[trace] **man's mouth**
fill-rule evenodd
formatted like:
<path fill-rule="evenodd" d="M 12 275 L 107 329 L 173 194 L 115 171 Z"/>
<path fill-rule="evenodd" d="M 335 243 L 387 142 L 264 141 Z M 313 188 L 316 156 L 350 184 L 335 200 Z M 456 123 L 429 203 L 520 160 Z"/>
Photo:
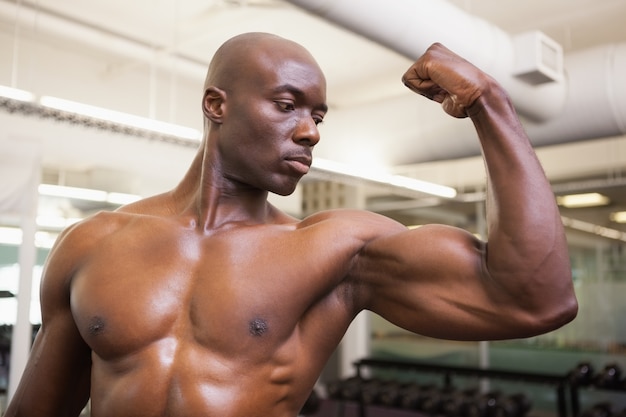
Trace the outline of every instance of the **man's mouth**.
<path fill-rule="evenodd" d="M 301 156 L 291 156 L 286 158 L 289 165 L 293 170 L 303 175 L 308 172 L 311 165 L 312 159 L 308 156 L 303 155 Z"/>

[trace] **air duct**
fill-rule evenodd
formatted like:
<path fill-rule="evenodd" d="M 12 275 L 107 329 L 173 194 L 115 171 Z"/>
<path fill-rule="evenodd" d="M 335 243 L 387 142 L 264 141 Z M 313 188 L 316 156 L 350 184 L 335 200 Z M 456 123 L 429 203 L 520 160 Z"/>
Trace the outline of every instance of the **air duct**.
<path fill-rule="evenodd" d="M 521 76 L 518 70 L 521 50 L 516 49 L 518 39 L 482 19 L 472 16 L 448 2 L 439 0 L 286 0 L 291 3 L 387 47 L 412 59 L 417 59 L 433 42 L 440 42 L 469 60 L 497 79 L 508 91 L 519 113 L 526 118 L 526 127 L 535 145 L 547 145 L 621 135 L 626 133 L 626 80 L 621 74 L 626 73 L 626 44 L 606 45 L 566 56 L 563 65 L 563 77 L 552 82 L 536 85 Z M 458 137 L 458 130 L 450 134 L 456 137 L 448 142 L 445 137 L 437 141 L 443 146 L 450 141 L 472 143 L 472 148 L 451 157 L 477 155 L 479 150 L 476 140 Z M 419 162 L 445 158 L 438 149 L 436 158 L 426 152 L 412 162 Z"/>
<path fill-rule="evenodd" d="M 497 79 L 507 90 L 512 97 L 519 112 L 533 120 L 544 121 L 560 113 L 565 101 L 565 87 L 558 73 L 554 82 L 537 85 L 529 84 L 525 78 L 516 76 L 520 60 L 528 55 L 529 42 L 518 42 L 501 29 L 484 20 L 468 14 L 454 5 L 442 0 L 287 0 L 294 4 L 385 46 L 412 59 L 417 59 L 433 42 L 439 42 L 461 55 Z M 557 61 L 562 57 L 559 45 L 551 42 L 549 47 L 559 49 L 554 51 Z M 556 62 L 556 73 L 561 68 Z"/>
<path fill-rule="evenodd" d="M 528 123 L 526 127 L 529 135 L 539 144 L 554 144 L 621 135 L 626 134 L 626 64 L 626 43 L 599 46 L 573 54 L 566 55 L 564 63 L 566 76 L 567 99 L 561 114 L 542 124 Z"/>

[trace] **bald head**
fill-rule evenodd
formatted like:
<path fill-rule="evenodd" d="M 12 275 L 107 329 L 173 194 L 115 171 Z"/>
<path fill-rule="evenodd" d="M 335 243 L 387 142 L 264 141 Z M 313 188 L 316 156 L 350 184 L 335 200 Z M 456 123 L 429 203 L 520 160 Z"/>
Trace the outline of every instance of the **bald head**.
<path fill-rule="evenodd" d="M 297 59 L 317 67 L 316 61 L 304 47 L 297 43 L 273 34 L 258 32 L 252 32 L 238 35 L 226 41 L 216 52 L 210 64 L 205 82 L 204 89 L 211 85 L 224 89 L 229 89 L 234 83 L 246 76 L 249 71 L 254 71 L 256 62 L 270 59 L 279 62 L 285 59 Z"/>

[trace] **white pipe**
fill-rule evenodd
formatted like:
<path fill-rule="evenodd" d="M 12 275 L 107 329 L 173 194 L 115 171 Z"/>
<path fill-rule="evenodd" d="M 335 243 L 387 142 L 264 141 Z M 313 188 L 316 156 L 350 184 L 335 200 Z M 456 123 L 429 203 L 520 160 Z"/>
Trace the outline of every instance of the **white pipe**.
<path fill-rule="evenodd" d="M 554 144 L 626 134 L 626 76 L 626 42 L 593 48 L 565 56 L 565 68 L 568 97 L 562 114 L 543 124 L 527 123 L 526 128 L 529 135 L 536 144 Z"/>
<path fill-rule="evenodd" d="M 530 118 L 524 122 L 528 133 L 535 145 L 548 145 L 608 137 L 626 134 L 626 64 L 626 43 L 605 45 L 565 56 L 564 63 L 565 80 L 537 86 L 527 85 L 512 75 L 513 50 L 510 37 L 498 28 L 466 13 L 447 2 L 439 0 L 286 0 L 409 57 L 415 59 L 433 42 L 438 41 L 446 45 L 498 79 L 510 94 L 520 114 Z M 431 152 L 422 150 L 422 154 L 411 159 L 413 163 L 475 155 L 481 153 L 472 130 L 464 135 L 452 127 L 446 134 L 446 129 L 437 131 L 437 144 Z"/>
<path fill-rule="evenodd" d="M 530 119 L 543 121 L 560 114 L 565 100 L 566 94 L 563 82 L 556 81 L 538 86 L 529 85 L 514 76 L 515 54 L 512 38 L 505 32 L 487 21 L 468 14 L 461 9 L 443 0 L 286 0 L 292 3 L 352 31 L 370 39 L 412 59 L 417 59 L 433 42 L 440 42 L 470 61 L 498 80 L 510 94 L 518 111 Z"/>
<path fill-rule="evenodd" d="M 203 79 L 206 72 L 206 66 L 168 53 L 167 48 L 160 46 L 151 46 L 119 36 L 67 19 L 37 10 L 30 6 L 24 4 L 20 6 L 18 14 L 17 11 L 18 5 L 0 0 L 0 15 L 6 21 L 15 21 L 15 25 L 22 27 L 21 33 L 24 34 L 25 29 L 32 26 L 36 30 L 46 33 L 50 33 L 69 39 L 78 39 L 82 42 L 96 46 L 100 49 L 104 49 L 116 54 L 120 54 L 128 58 L 130 63 L 150 63 L 167 72 L 173 69 L 193 79 Z"/>

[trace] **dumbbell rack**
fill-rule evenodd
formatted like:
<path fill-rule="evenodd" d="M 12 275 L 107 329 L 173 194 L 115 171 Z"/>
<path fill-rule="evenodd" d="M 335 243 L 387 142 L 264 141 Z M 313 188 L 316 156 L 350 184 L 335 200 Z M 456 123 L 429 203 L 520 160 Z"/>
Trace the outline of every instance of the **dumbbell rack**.
<path fill-rule="evenodd" d="M 503 370 L 456 366 L 448 366 L 426 363 L 410 361 L 400 361 L 365 358 L 353 363 L 356 369 L 357 377 L 363 378 L 363 368 L 381 368 L 389 370 L 410 371 L 417 371 L 442 374 L 444 387 L 452 387 L 453 379 L 454 376 L 470 376 L 482 378 L 512 380 L 540 384 L 545 384 L 553 386 L 556 391 L 557 401 L 557 413 L 558 417 L 568 417 L 566 393 L 569 385 L 567 375 L 557 374 L 531 373 Z M 358 405 L 360 417 L 366 417 L 366 405 L 360 400 Z"/>
<path fill-rule="evenodd" d="M 580 400 L 580 389 L 591 389 L 601 391 L 606 391 L 618 393 L 624 393 L 626 396 L 626 386 L 620 387 L 602 387 L 594 386 L 590 384 L 585 385 L 571 384 L 570 387 L 570 393 L 572 413 L 572 417 L 578 417 L 581 415 Z"/>

